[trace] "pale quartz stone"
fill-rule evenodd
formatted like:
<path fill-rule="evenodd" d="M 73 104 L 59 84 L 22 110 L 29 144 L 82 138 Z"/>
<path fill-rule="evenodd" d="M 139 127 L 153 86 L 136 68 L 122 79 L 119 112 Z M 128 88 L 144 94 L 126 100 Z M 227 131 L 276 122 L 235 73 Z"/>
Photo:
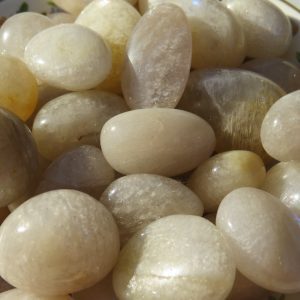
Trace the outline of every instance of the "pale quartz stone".
<path fill-rule="evenodd" d="M 138 231 L 157 219 L 170 215 L 178 214 L 195 215 L 203 216 L 203 205 L 201 201 L 194 193 L 181 183 L 173 179 L 157 175 L 145 174 L 134 174 L 119 178 L 110 185 L 101 196 L 100 200 L 113 215 L 119 228 L 121 240 L 123 244 L 133 235 Z"/>
<path fill-rule="evenodd" d="M 259 156 L 252 152 L 239 150 L 235 150 L 218 154 L 203 162 L 193 173 L 188 182 L 188 186 L 195 192 L 202 201 L 204 205 L 204 209 L 206 213 L 213 213 L 217 211 L 219 205 L 224 197 L 230 192 L 238 188 L 247 186 L 250 187 L 260 187 L 264 182 L 266 175 L 266 170 L 263 162 Z"/>
<path fill-rule="evenodd" d="M 53 0 L 53 1 L 56 5 L 60 7 L 64 10 L 76 16 L 77 15 L 83 10 L 86 5 L 87 5 L 94 0 Z"/>
<path fill-rule="evenodd" d="M 47 296 L 66 295 L 89 287 L 95 284 L 108 274 L 116 262 L 119 251 L 119 233 L 113 217 L 103 205 L 88 195 L 78 191 L 70 190 L 56 190 L 39 195 L 27 201 L 10 214 L 0 228 L 0 273 L 2 277 L 15 287 L 35 294 Z"/>
<path fill-rule="evenodd" d="M 123 65 L 125 53 L 126 45 L 134 27 L 140 19 L 140 15 L 136 9 L 123 0 L 95 0 L 85 8 L 77 18 L 76 23 L 87 27 L 93 30 L 101 36 L 107 43 L 110 47 L 112 52 L 112 69 L 106 80 L 100 84 L 99 88 L 117 93 L 121 93 L 121 73 Z"/>
<path fill-rule="evenodd" d="M 26 47 L 24 57 L 27 64 L 31 70 L 39 80 L 51 86 L 73 91 L 78 91 L 90 89 L 96 86 L 104 80 L 108 75 L 111 69 L 111 51 L 101 37 L 91 30 L 82 26 L 75 24 L 60 24 L 47 29 L 34 36 L 29 42 Z"/>
<path fill-rule="evenodd" d="M 277 57 L 282 55 L 287 51 L 292 39 L 292 29 L 291 24 L 287 16 L 274 4 L 267 0 L 223 0 L 222 2 L 232 11 L 239 21 L 244 31 L 247 45 L 246 50 L 247 56 L 257 58 Z"/>
<path fill-rule="evenodd" d="M 284 205 L 280 203 L 278 199 L 266 192 L 255 188 L 245 187 L 236 190 L 228 194 L 223 200 L 219 207 L 216 222 L 218 228 L 223 232 L 234 254 L 238 270 L 245 276 L 258 285 L 269 290 L 281 293 L 294 293 L 300 291 L 300 238 L 299 240 L 300 229 L 299 224 L 295 221 L 293 216 Z"/>
<path fill-rule="evenodd" d="M 154 300 L 158 299 L 171 300 L 224 300 L 232 288 L 235 276 L 235 265 L 233 257 L 222 235 L 213 224 L 201 217 L 185 215 L 173 215 L 158 220 L 152 223 L 135 235 L 122 250 L 113 274 L 113 284 L 118 300 Z"/>
<path fill-rule="evenodd" d="M 142 13 L 159 4 L 166 3 L 172 3 L 181 7 L 187 16 L 192 31 L 193 45 L 192 67 L 195 69 L 201 68 L 218 67 L 235 67 L 240 65 L 244 60 L 246 49 L 244 34 L 240 25 L 232 13 L 218 1 L 204 0 L 139 0 L 139 6 Z"/>
<path fill-rule="evenodd" d="M 106 161 L 100 149 L 93 146 L 84 145 L 67 152 L 59 157 L 51 163 L 44 173 L 36 193 L 40 193 L 52 190 L 60 189 L 64 188 L 78 190 L 86 193 L 96 198 L 99 198 L 104 190 L 115 178 L 115 172 Z"/>
<path fill-rule="evenodd" d="M 251 71 L 255 72 L 264 76 L 278 84 L 282 89 L 288 93 L 295 91 L 300 89 L 300 69 L 290 62 L 277 58 L 270 59 L 266 59 L 260 58 L 262 59 L 255 59 L 247 62 L 240 67 Z"/>
<path fill-rule="evenodd" d="M 35 186 L 36 182 L 39 165 L 38 164 L 38 155 L 34 141 L 28 128 L 17 117 L 1 108 L 0 109 L 0 139 L 1 143 L 0 152 L 0 167 L 1 165 L 0 174 L 1 181 L 0 196 L 0 207 L 6 206 L 10 203 L 17 200 L 25 195 L 29 194 Z"/>
<path fill-rule="evenodd" d="M 20 60 L 14 57 L 5 55 L 0 55 L 0 106 L 3 107 L 12 112 L 25 121 L 30 117 L 34 110 L 36 106 L 38 97 L 38 89 L 36 80 L 25 64 Z"/>
<path fill-rule="evenodd" d="M 0 52 L 14 56 L 20 59 L 24 59 L 24 51 L 27 44 L 33 36 L 41 31 L 54 25 L 54 23 L 47 17 L 41 14 L 36 13 L 32 12 L 25 12 L 23 13 L 16 14 L 11 17 L 7 19 L 0 29 Z"/>
<path fill-rule="evenodd" d="M 73 299 L 69 296 L 56 296 L 52 297 L 44 296 L 40 296 L 26 292 L 17 289 L 13 289 L 11 290 L 0 294 L 0 300 L 71 300 Z"/>
<path fill-rule="evenodd" d="M 99 134 L 105 122 L 115 115 L 124 112 L 128 109 L 124 100 L 120 97 L 110 93 L 99 91 L 87 91 L 81 92 L 68 93 L 49 102 L 38 112 L 33 125 L 33 134 L 40 152 L 47 159 L 52 160 L 63 153 L 79 145 L 87 144 L 99 146 Z M 48 146 L 53 144 L 53 148 Z"/>
<path fill-rule="evenodd" d="M 299 28 L 297 33 L 293 38 L 289 48 L 285 54 L 282 56 L 286 59 L 290 61 L 299 67 L 300 67 L 300 57 L 299 53 L 300 45 L 300 31 Z M 300 29 L 300 16 L 299 18 L 298 25 Z"/>
<path fill-rule="evenodd" d="M 274 83 L 267 79 L 255 73 L 243 70 L 210 69 L 212 70 L 194 71 L 192 72 L 182 99 L 179 104 L 179 108 L 189 111 L 198 115 L 206 120 L 213 128 L 216 134 L 217 143 L 216 148 L 216 152 L 222 152 L 230 150 L 247 150 L 255 152 L 266 161 L 270 161 L 261 144 L 260 135 L 260 130 L 261 124 L 266 113 L 273 103 L 285 94 L 283 90 Z"/>
<path fill-rule="evenodd" d="M 152 10 L 144 15 L 135 28 L 129 40 L 122 77 L 122 87 L 124 96 L 127 103 L 131 109 L 154 107 L 165 107 L 174 108 L 178 103 L 184 91 L 189 75 L 191 66 L 192 46 L 192 41 L 191 32 L 185 14 L 178 6 L 171 4 L 163 4 L 157 6 Z"/>
<path fill-rule="evenodd" d="M 214 149 L 215 143 L 215 136 L 213 130 L 204 120 L 193 114 L 184 111 L 166 108 L 147 108 L 126 112 L 112 118 L 103 126 L 100 139 L 103 153 L 108 162 L 114 169 L 123 174 L 146 173 L 168 176 L 173 176 L 181 174 L 193 169 L 210 156 Z"/>
<path fill-rule="evenodd" d="M 280 161 L 300 160 L 300 89 L 283 97 L 272 106 L 266 114 L 261 127 L 261 138 L 262 144 L 267 153 L 274 158 Z"/>
<path fill-rule="evenodd" d="M 75 22 L 75 16 L 71 14 L 62 12 L 57 12 L 59 13 L 51 13 L 47 15 L 50 20 L 56 25 L 60 24 L 71 23 Z"/>
<path fill-rule="evenodd" d="M 285 205 L 300 218 L 300 161 L 291 161 L 289 162 L 282 162 L 277 164 L 268 171 L 265 181 L 262 187 L 262 189 L 274 195 Z"/>

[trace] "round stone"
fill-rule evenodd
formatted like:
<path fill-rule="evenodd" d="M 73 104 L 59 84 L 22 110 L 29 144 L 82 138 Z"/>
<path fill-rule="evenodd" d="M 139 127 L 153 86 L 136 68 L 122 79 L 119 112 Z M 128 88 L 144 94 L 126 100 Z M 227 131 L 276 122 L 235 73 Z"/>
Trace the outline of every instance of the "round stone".
<path fill-rule="evenodd" d="M 100 138 L 102 151 L 109 164 L 121 174 L 147 173 L 168 176 L 170 177 L 181 174 L 193 169 L 210 156 L 213 151 L 215 144 L 215 138 L 213 130 L 204 120 L 193 114 L 184 111 L 166 108 L 149 108 L 126 112 L 112 118 L 106 122 L 102 129 Z"/>
<path fill-rule="evenodd" d="M 183 299 L 196 300 L 200 299 L 225 300 L 231 289 L 235 276 L 235 263 L 230 251 L 222 235 L 213 224 L 201 217 L 184 215 L 173 215 L 155 221 L 134 236 L 122 250 L 113 274 L 113 285 L 119 300 L 133 300 L 142 299 L 147 300 L 162 299 L 166 300 L 175 299 Z"/>
<path fill-rule="evenodd" d="M 261 138 L 262 144 L 267 153 L 274 158 L 280 161 L 300 160 L 300 89 L 283 97 L 274 104 L 273 105 L 266 114 L 261 127 Z"/>
<path fill-rule="evenodd" d="M 117 227 L 112 216 L 103 205 L 88 195 L 75 190 L 56 190 L 39 195 L 27 201 L 20 206 L 5 220 L 0 229 L 0 274 L 7 281 L 21 290 L 47 296 L 66 295 L 89 287 L 95 284 L 107 275 L 113 267 L 117 259 L 119 251 L 119 235 Z"/>
<path fill-rule="evenodd" d="M 53 296 L 55 297 L 41 296 L 37 295 L 26 292 L 17 289 L 13 289 L 11 290 L 0 294 L 0 300 L 71 300 L 73 299 L 69 296 Z"/>
<path fill-rule="evenodd" d="M 53 0 L 54 3 L 61 8 L 66 11 L 76 16 L 77 15 L 83 10 L 83 8 L 91 2 L 94 0 L 75 0 L 77 1 L 71 0 Z"/>
<path fill-rule="evenodd" d="M 236 190 L 228 194 L 221 203 L 218 210 L 216 222 L 217 226 L 222 232 L 226 238 L 234 255 L 238 270 L 245 276 L 258 285 L 264 288 L 275 292 L 284 293 L 291 293 L 300 291 L 300 264 L 298 263 L 300 259 L 300 242 L 299 238 L 300 230 L 299 224 L 295 220 L 293 216 L 283 204 L 276 198 L 270 194 L 261 190 L 253 188 L 245 187 Z"/>
<path fill-rule="evenodd" d="M 47 15 L 50 20 L 56 25 L 68 23 L 74 23 L 76 18 L 75 17 L 74 15 L 68 13 L 62 12 L 59 12 L 55 13 L 51 13 Z"/>
<path fill-rule="evenodd" d="M 26 46 L 24 57 L 28 66 L 38 79 L 52 86 L 73 91 L 79 91 L 93 88 L 103 81 L 108 75 L 111 69 L 111 52 L 101 37 L 91 30 L 82 26 L 75 24 L 62 24 L 54 26 L 43 31 L 34 36 Z"/>

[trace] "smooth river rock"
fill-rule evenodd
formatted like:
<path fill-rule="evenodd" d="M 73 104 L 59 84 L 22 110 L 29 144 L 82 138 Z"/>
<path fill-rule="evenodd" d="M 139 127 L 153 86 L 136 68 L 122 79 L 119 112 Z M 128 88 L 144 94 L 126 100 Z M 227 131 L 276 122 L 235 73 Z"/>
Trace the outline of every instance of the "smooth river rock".
<path fill-rule="evenodd" d="M 235 264 L 234 259 L 222 235 L 213 224 L 201 217 L 184 215 L 173 215 L 158 220 L 152 223 L 135 235 L 122 250 L 113 274 L 113 285 L 119 300 L 156 300 L 160 299 L 169 300 L 197 300 L 201 299 L 224 300 L 231 290 L 235 276 Z"/>
<path fill-rule="evenodd" d="M 167 176 L 175 176 L 186 172 L 196 167 L 211 155 L 215 146 L 215 136 L 213 131 L 206 121 L 195 115 L 185 111 L 166 108 L 149 108 L 126 112 L 112 118 L 103 126 L 100 139 L 103 153 L 106 159 L 114 169 L 123 174 L 148 173 Z"/>
<path fill-rule="evenodd" d="M 190 73 L 192 52 L 192 38 L 191 33 L 187 19 L 182 9 L 175 5 L 171 4 L 162 4 L 157 6 L 149 12 L 144 15 L 135 28 L 128 42 L 126 55 L 122 78 L 122 87 L 124 96 L 127 103 L 131 109 L 147 108 L 154 107 L 165 107 L 174 108 L 178 103 L 184 91 Z"/>
<path fill-rule="evenodd" d="M 53 296 L 55 297 L 41 296 L 37 295 L 26 292 L 17 289 L 13 289 L 11 290 L 0 294 L 0 300 L 71 300 L 73 299 L 69 296 Z"/>

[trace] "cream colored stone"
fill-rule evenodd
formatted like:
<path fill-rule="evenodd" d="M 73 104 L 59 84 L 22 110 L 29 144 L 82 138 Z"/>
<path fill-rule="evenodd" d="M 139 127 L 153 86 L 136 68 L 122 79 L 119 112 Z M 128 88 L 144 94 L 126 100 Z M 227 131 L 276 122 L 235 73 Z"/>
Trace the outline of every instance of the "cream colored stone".
<path fill-rule="evenodd" d="M 80 13 L 83 8 L 91 2 L 94 0 L 75 0 L 77 1 L 71 0 L 53 0 L 53 1 L 56 5 L 60 7 L 64 10 L 76 16 L 77 15 Z"/>
<path fill-rule="evenodd" d="M 252 152 L 235 150 L 218 154 L 203 162 L 194 172 L 188 181 L 188 185 L 198 196 L 202 201 L 204 205 L 204 209 L 206 213 L 213 213 L 217 211 L 219 205 L 224 197 L 230 192 L 241 187 L 260 187 L 264 182 L 266 175 L 266 170 L 263 162 L 259 156 Z"/>
<path fill-rule="evenodd" d="M 240 65 L 244 59 L 246 50 L 245 39 L 241 26 L 231 12 L 222 5 L 219 1 L 203 0 L 139 0 L 139 9 L 143 13 L 149 9 L 159 4 L 166 3 L 172 3 L 181 7 L 187 16 L 191 27 L 193 40 L 193 52 L 192 65 L 193 69 L 215 67 L 236 67 Z"/>
<path fill-rule="evenodd" d="M 292 29 L 291 24 L 287 16 L 276 6 L 268 0 L 223 0 L 222 2 L 232 11 L 239 21 L 242 26 L 245 35 L 247 47 L 246 48 L 246 52 L 247 56 L 257 58 L 277 57 L 283 55 L 289 48 L 292 38 Z"/>
<path fill-rule="evenodd" d="M 261 138 L 262 144 L 267 153 L 274 158 L 280 161 L 300 160 L 300 89 L 283 97 L 274 104 L 272 106 L 266 114 L 262 123 L 261 130 Z"/>
<path fill-rule="evenodd" d="M 157 6 L 152 10 L 144 15 L 135 28 L 129 40 L 122 77 L 122 88 L 125 99 L 130 108 L 134 109 L 154 107 L 165 107 L 174 108 L 178 103 L 184 91 L 189 75 L 191 66 L 192 46 L 192 38 L 187 19 L 184 13 L 178 6 L 171 4 L 163 4 Z"/>
<path fill-rule="evenodd" d="M 147 109 L 142 109 L 126 112 L 112 118 L 103 126 L 100 137 L 102 150 L 105 157 L 111 166 L 120 173 L 125 174 L 144 173 L 148 173 L 169 176 L 175 176 L 186 172 L 194 168 L 209 157 L 213 151 L 215 144 L 215 138 L 213 130 L 204 120 L 193 114 L 184 111 L 166 108 L 151 108 Z"/>
<path fill-rule="evenodd" d="M 119 228 L 121 239 L 121 243 L 125 243 L 131 236 L 155 220 L 165 216 L 177 214 L 196 215 L 202 216 L 203 212 L 203 205 L 200 199 L 190 190 L 181 183 L 173 179 L 161 176 L 148 174 L 135 174 L 122 177 L 113 182 L 105 191 L 101 196 L 100 200 L 113 215 Z"/>
<path fill-rule="evenodd" d="M 68 23 L 74 23 L 76 18 L 75 17 L 74 15 L 67 13 L 62 12 L 59 12 L 55 13 L 51 13 L 47 15 L 50 20 L 56 25 Z"/>
<path fill-rule="evenodd" d="M 112 69 L 108 77 L 99 87 L 101 89 L 121 93 L 121 73 L 123 66 L 126 45 L 134 27 L 140 18 L 140 15 L 136 9 L 123 0 L 95 0 L 85 8 L 77 18 L 76 23 L 87 27 L 93 30 L 101 36 L 105 40 L 112 50 Z"/>
<path fill-rule="evenodd" d="M 262 189 L 274 195 L 285 205 L 293 212 L 300 217 L 300 161 L 291 161 L 289 162 L 283 162 L 279 163 L 270 169 L 267 174 L 265 181 L 262 187 Z"/>
<path fill-rule="evenodd" d="M 73 91 L 79 91 L 93 88 L 102 82 L 108 75 L 111 69 L 111 52 L 101 37 L 92 31 L 82 26 L 74 24 L 63 24 L 54 26 L 43 31 L 34 36 L 26 46 L 24 57 L 27 64 L 36 77 L 43 82 L 51 86 Z"/>
<path fill-rule="evenodd" d="M 99 134 L 104 123 L 112 117 L 127 110 L 124 100 L 120 97 L 110 93 L 99 91 L 87 91 L 83 92 L 68 93 L 49 102 L 38 112 L 33 125 L 33 134 L 40 152 L 46 159 L 53 160 L 63 153 L 75 147 L 86 144 L 99 146 Z M 49 144 L 54 146 L 49 148 Z"/>
<path fill-rule="evenodd" d="M 279 202 L 274 196 L 261 190 L 247 187 L 238 189 L 228 194 L 221 203 L 218 210 L 216 223 L 218 228 L 223 232 L 234 254 L 238 270 L 244 275 L 256 284 L 269 290 L 281 293 L 292 293 L 300 291 L 300 242 L 299 238 L 300 230 L 299 224 L 294 220 L 293 216 L 284 205 Z"/>
<path fill-rule="evenodd" d="M 0 294 L 0 300 L 71 300 L 73 299 L 69 296 L 60 296 L 50 297 L 40 296 L 28 293 L 17 289 L 13 289 L 13 290 L 8 291 Z"/>
<path fill-rule="evenodd" d="M 0 275 L 11 284 L 22 290 L 46 296 L 66 295 L 89 287 L 95 284 L 109 273 L 117 259 L 119 251 L 119 233 L 112 216 L 103 205 L 88 195 L 75 190 L 57 190 L 42 194 L 30 199 L 19 207 L 5 220 L 0 229 Z"/>
<path fill-rule="evenodd" d="M 213 224 L 201 217 L 184 215 L 174 215 L 157 220 L 149 225 L 133 237 L 123 249 L 113 273 L 113 285 L 119 300 L 154 300 L 158 299 L 195 300 L 201 299 L 224 300 L 231 290 L 235 275 L 235 263 L 222 235 Z"/>

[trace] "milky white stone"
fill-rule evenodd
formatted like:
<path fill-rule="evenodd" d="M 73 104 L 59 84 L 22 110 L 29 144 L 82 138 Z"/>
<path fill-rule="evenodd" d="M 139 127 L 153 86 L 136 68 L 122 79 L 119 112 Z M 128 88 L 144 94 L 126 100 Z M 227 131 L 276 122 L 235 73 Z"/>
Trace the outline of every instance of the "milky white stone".
<path fill-rule="evenodd" d="M 76 17 L 75 19 L 74 15 L 72 15 L 68 13 L 60 12 L 56 12 L 58 13 L 51 13 L 47 15 L 55 25 L 67 23 L 71 23 L 75 22 Z"/>
<path fill-rule="evenodd" d="M 0 294 L 0 300 L 71 300 L 73 299 L 69 296 L 56 296 L 54 297 L 40 296 L 22 291 L 17 289 L 13 289 L 13 290 L 8 291 Z"/>

